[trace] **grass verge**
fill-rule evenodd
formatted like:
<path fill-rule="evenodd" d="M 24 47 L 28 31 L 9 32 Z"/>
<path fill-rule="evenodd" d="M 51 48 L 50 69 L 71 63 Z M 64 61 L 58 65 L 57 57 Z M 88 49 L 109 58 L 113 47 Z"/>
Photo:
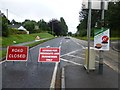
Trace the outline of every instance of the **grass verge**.
<path fill-rule="evenodd" d="M 119 40 L 120 40 L 120 37 L 110 37 L 110 40 L 114 41 Z M 87 37 L 75 37 L 75 38 L 83 40 L 87 40 Z M 92 37 L 89 39 L 93 41 L 94 39 L 94 37 Z"/>
<path fill-rule="evenodd" d="M 52 38 L 48 38 L 50 39 L 42 40 L 37 42 L 33 42 L 35 43 L 25 45 L 25 46 L 29 46 L 29 48 L 31 48 L 37 45 L 47 41 L 53 39 L 54 39 L 54 37 Z M 0 51 L 0 58 L 5 58 L 7 51 L 8 50 L 4 50 Z"/>
<path fill-rule="evenodd" d="M 18 43 L 29 42 L 29 41 L 32 41 L 35 40 L 36 36 L 39 36 L 40 38 L 51 38 L 51 37 L 54 37 L 50 34 L 45 32 L 44 33 L 35 33 L 35 34 L 17 34 L 17 35 L 10 35 L 9 37 L 0 37 L 0 40 L 2 40 L 2 47 L 7 47 L 8 45 L 13 45 L 14 44 L 13 41 L 16 41 L 16 44 L 18 44 Z M 2 39 L 1 39 L 2 38 Z"/>

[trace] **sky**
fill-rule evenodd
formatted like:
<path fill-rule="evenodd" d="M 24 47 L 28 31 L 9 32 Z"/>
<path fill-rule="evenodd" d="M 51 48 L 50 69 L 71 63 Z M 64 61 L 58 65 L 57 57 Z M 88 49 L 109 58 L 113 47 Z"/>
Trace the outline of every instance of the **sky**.
<path fill-rule="evenodd" d="M 76 27 L 78 26 L 79 22 L 79 13 L 81 10 L 82 0 L 0 0 L 0 8 L 1 12 L 5 14 L 6 16 L 6 9 L 8 9 L 8 18 L 11 22 L 12 19 L 15 19 L 15 21 L 20 22 L 25 21 L 23 20 L 28 19 L 38 21 L 41 19 L 43 19 L 47 22 L 48 22 L 52 19 L 55 19 L 60 20 L 60 17 L 63 17 L 65 19 L 66 23 L 68 26 L 68 31 L 74 33 L 77 31 Z"/>

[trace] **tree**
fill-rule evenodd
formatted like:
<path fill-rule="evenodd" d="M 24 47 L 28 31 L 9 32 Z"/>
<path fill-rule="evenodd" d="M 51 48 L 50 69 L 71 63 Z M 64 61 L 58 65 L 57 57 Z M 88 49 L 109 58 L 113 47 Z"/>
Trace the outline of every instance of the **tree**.
<path fill-rule="evenodd" d="M 23 22 L 23 26 L 31 33 L 34 33 L 35 23 L 35 21 L 31 20 L 33 21 L 27 20 L 26 20 Z"/>
<path fill-rule="evenodd" d="M 108 10 L 105 11 L 105 14 L 104 27 L 110 28 L 111 34 L 111 35 L 115 35 L 114 36 L 118 34 L 120 27 L 119 22 L 120 24 L 120 11 L 119 13 L 120 7 L 120 1 L 118 1 L 117 3 L 116 1 L 116 5 L 114 2 L 109 2 L 108 6 Z M 79 31 L 81 37 L 82 36 L 86 36 L 87 34 L 87 30 L 86 32 L 87 26 L 88 11 L 89 10 L 85 10 L 83 9 L 79 14 L 80 19 L 80 23 L 77 27 L 77 31 Z M 97 28 L 101 28 L 102 23 L 101 18 L 101 10 L 97 11 L 99 10 L 92 10 L 92 14 L 91 17 L 92 15 L 91 22 L 92 20 L 91 24 L 91 28 L 92 28 L 91 30 L 91 34 L 93 37 L 94 29 L 97 22 Z"/>
<path fill-rule="evenodd" d="M 38 25 L 41 31 L 50 31 L 50 29 L 47 22 L 46 23 L 43 19 L 39 21 L 38 20 Z"/>
<path fill-rule="evenodd" d="M 67 26 L 65 21 L 63 17 L 61 17 L 60 20 L 61 27 L 62 31 L 62 35 L 67 35 L 68 30 L 68 26 Z"/>
<path fill-rule="evenodd" d="M 72 32 L 68 32 L 68 36 L 72 36 Z"/>
<path fill-rule="evenodd" d="M 60 21 L 59 21 L 56 19 L 51 19 L 53 20 L 49 21 L 49 26 L 51 29 L 51 33 L 55 35 L 60 36 L 62 35 L 62 30 L 61 26 Z"/>
<path fill-rule="evenodd" d="M 8 25 L 9 21 L 3 13 L 2 15 L 2 36 L 8 37 L 9 36 L 9 32 Z"/>

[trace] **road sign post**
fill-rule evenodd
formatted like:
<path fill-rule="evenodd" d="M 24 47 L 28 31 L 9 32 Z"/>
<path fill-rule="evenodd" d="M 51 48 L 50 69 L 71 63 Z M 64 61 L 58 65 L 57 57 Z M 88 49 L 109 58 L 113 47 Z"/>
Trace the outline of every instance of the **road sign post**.
<path fill-rule="evenodd" d="M 38 60 L 38 62 L 60 62 L 60 48 L 54 47 L 56 48 L 50 47 L 46 47 L 48 48 L 40 48 Z"/>
<path fill-rule="evenodd" d="M 88 7 L 89 11 L 88 16 L 88 22 L 87 26 L 88 24 L 87 29 L 87 33 L 88 45 L 88 56 L 87 69 L 87 73 L 89 73 L 89 65 L 90 53 L 90 40 L 91 28 L 91 0 L 89 0 L 88 3 Z"/>

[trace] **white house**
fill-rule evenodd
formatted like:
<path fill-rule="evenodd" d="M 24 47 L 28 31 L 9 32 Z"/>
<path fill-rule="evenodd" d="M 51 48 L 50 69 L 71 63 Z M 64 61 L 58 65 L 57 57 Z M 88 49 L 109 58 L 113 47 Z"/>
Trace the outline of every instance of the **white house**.
<path fill-rule="evenodd" d="M 22 30 L 26 32 L 28 33 L 26 34 L 29 34 L 29 30 L 28 32 L 23 26 L 21 26 L 17 29 L 20 30 Z"/>

